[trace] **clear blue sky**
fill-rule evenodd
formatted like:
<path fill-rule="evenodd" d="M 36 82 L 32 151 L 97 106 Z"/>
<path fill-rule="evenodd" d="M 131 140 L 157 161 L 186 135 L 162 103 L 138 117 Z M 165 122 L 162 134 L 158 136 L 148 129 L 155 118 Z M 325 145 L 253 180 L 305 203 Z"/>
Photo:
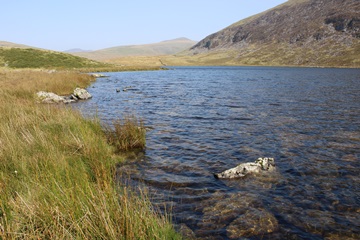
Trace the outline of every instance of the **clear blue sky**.
<path fill-rule="evenodd" d="M 153 43 L 180 37 L 185 37 L 197 41 L 240 20 L 278 5 L 287 1 L 285 0 L 182 0 L 173 1 L 157 0 L 33 0 L 0 0 L 0 20 L 1 24 L 0 41 L 8 41 L 48 49 L 61 51 L 76 48 L 80 48 L 88 50 L 95 50 L 114 46 Z"/>

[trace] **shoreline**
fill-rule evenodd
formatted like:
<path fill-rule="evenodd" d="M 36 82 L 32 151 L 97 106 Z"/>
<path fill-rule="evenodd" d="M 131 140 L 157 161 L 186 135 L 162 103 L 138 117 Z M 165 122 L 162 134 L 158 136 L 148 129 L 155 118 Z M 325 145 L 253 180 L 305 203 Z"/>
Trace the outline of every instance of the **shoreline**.
<path fill-rule="evenodd" d="M 170 239 L 181 239 L 174 229 L 168 216 L 163 216 L 152 207 L 145 193 L 139 196 L 120 184 L 114 181 L 115 165 L 124 160 L 107 141 L 104 131 L 98 119 L 88 120 L 75 110 L 57 105 L 39 104 L 35 101 L 35 92 L 41 89 L 61 94 L 71 92 L 75 86 L 87 87 L 95 79 L 89 75 L 72 72 L 47 72 L 23 70 L 19 71 L 0 71 L 0 197 L 0 238 L 11 239 L 19 237 L 61 239 L 67 238 L 146 239 L 153 239 L 160 235 Z"/>

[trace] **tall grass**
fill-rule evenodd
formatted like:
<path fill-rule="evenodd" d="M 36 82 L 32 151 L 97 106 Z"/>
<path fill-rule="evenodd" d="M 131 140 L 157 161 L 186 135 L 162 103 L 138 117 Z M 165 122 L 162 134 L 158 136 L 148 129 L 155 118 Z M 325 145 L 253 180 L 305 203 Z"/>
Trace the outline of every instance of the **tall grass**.
<path fill-rule="evenodd" d="M 74 85 L 82 86 L 92 80 L 89 76 L 69 73 L 56 73 L 59 75 L 38 72 L 23 71 L 19 72 L 0 72 L 0 239 L 165 239 L 179 239 L 167 217 L 162 216 L 151 205 L 145 195 L 134 194 L 125 187 L 113 182 L 116 171 L 115 164 L 124 160 L 114 153 L 116 149 L 107 142 L 107 138 L 99 122 L 82 118 L 80 114 L 70 109 L 61 106 L 37 104 L 34 98 L 34 91 L 44 89 L 58 93 L 72 92 Z"/>
<path fill-rule="evenodd" d="M 128 116 L 123 119 L 119 119 L 113 122 L 113 126 L 106 127 L 106 134 L 108 141 L 111 145 L 115 146 L 118 152 L 127 151 L 134 149 L 144 149 L 146 144 L 146 138 L 145 140 L 146 132 L 144 126 L 143 121 L 139 120 L 134 116 Z"/>

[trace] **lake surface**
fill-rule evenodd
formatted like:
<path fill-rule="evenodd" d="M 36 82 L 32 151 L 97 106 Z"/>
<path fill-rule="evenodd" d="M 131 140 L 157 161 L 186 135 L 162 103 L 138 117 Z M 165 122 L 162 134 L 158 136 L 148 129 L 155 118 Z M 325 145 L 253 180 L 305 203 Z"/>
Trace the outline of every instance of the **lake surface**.
<path fill-rule="evenodd" d="M 174 67 L 167 71 L 157 71 L 106 73 L 109 77 L 99 79 L 88 89 L 94 98 L 77 104 L 85 116 L 98 116 L 105 124 L 132 114 L 143 120 L 147 128 L 147 146 L 145 152 L 131 156 L 128 164 L 119 167 L 119 173 L 125 173 L 130 184 L 141 184 L 148 189 L 154 205 L 172 213 L 175 225 L 184 232 L 206 239 L 283 239 L 328 239 L 360 238 L 360 69 L 277 68 L 265 67 Z M 261 157 L 275 157 L 277 172 L 231 180 L 214 179 L 213 173 L 222 171 L 244 162 L 252 162 Z"/>

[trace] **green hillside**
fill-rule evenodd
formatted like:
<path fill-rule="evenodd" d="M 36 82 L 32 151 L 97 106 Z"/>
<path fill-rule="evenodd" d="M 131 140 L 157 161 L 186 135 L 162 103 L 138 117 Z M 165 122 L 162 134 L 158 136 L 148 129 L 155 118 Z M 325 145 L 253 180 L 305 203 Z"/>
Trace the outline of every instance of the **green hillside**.
<path fill-rule="evenodd" d="M 98 68 L 109 67 L 110 65 L 103 63 L 98 62 L 72 55 L 58 52 L 42 50 L 30 48 L 10 48 L 6 47 L 4 48 L 0 48 L 0 67 L 19 68 L 48 68 L 63 69 L 94 68 Z"/>

